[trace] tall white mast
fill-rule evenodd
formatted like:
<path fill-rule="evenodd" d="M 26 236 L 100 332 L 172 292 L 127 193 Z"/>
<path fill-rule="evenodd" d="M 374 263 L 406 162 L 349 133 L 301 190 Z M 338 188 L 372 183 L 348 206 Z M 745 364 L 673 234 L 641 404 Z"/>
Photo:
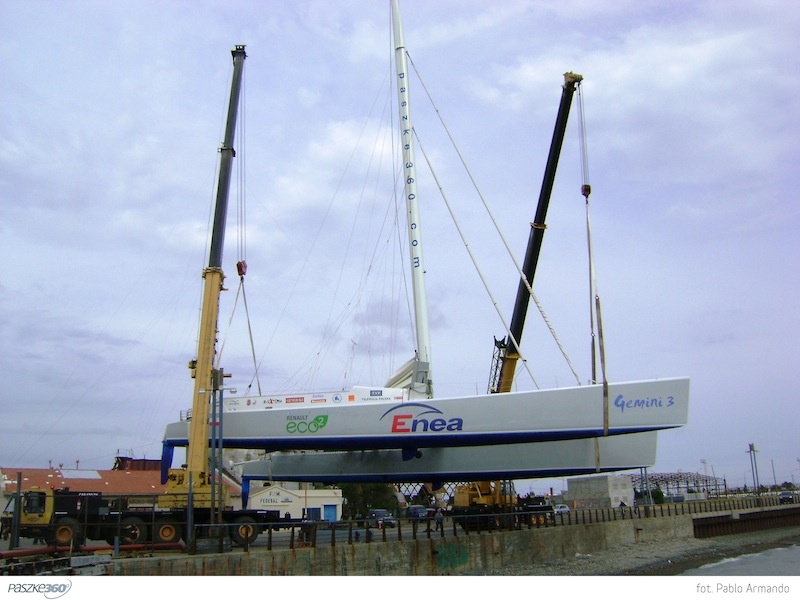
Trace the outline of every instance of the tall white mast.
<path fill-rule="evenodd" d="M 415 315 L 416 337 L 417 346 L 411 386 L 412 396 L 433 397 L 432 382 L 430 371 L 430 337 L 427 307 L 427 297 L 424 277 L 425 271 L 423 258 L 419 206 L 417 194 L 413 128 L 410 108 L 408 67 L 398 0 L 391 0 L 395 53 L 395 64 L 397 83 L 401 141 L 403 152 L 404 190 L 407 212 L 407 221 Z"/>

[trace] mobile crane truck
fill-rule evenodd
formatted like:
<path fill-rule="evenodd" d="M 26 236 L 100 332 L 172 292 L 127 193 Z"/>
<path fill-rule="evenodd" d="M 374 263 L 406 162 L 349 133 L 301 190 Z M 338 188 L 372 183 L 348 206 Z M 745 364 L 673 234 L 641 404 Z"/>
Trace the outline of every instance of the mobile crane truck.
<path fill-rule="evenodd" d="M 166 493 L 156 496 L 149 506 L 132 506 L 131 497 L 104 498 L 100 493 L 50 489 L 32 489 L 18 495 L 19 533 L 21 537 L 43 538 L 52 544 L 63 546 L 82 543 L 84 539 L 104 539 L 108 541 L 118 535 L 123 543 L 168 543 L 191 538 L 196 524 L 214 524 L 229 531 L 234 543 L 243 544 L 252 542 L 271 523 L 291 524 L 280 518 L 280 511 L 256 510 L 232 510 L 220 476 L 215 479 L 209 461 L 209 410 L 221 387 L 222 370 L 214 367 L 220 294 L 223 289 L 222 252 L 233 158 L 235 154 L 233 145 L 245 55 L 245 45 L 236 45 L 232 51 L 233 72 L 224 138 L 221 148 L 213 225 L 208 266 L 202 273 L 204 284 L 197 354 L 189 364 L 191 375 L 195 380 L 186 468 L 170 469 L 172 456 L 162 458 L 162 483 L 168 484 Z M 14 518 L 14 507 L 11 503 L 2 517 L 3 535 L 11 535 Z M 241 277 L 246 267 L 242 260 L 237 266 Z"/>
<path fill-rule="evenodd" d="M 18 538 L 43 539 L 49 546 L 66 547 L 78 547 L 88 540 L 102 540 L 113 545 L 117 538 L 122 545 L 150 543 L 157 544 L 172 544 L 186 539 L 186 526 L 190 521 L 187 507 L 164 508 L 161 504 L 162 497 L 158 495 L 140 495 L 112 496 L 94 492 L 72 491 L 68 488 L 32 488 L 19 494 L 19 506 L 17 511 L 17 495 L 10 499 L 0 518 L 0 538 L 6 539 L 15 534 Z M 250 543 L 270 524 L 285 524 L 278 510 L 233 510 L 227 507 L 223 512 L 223 520 L 228 523 L 232 541 L 240 546 Z M 193 513 L 194 523 L 210 523 L 211 517 L 210 508 L 195 507 Z M 18 531 L 14 532 L 14 521 L 18 522 Z"/>

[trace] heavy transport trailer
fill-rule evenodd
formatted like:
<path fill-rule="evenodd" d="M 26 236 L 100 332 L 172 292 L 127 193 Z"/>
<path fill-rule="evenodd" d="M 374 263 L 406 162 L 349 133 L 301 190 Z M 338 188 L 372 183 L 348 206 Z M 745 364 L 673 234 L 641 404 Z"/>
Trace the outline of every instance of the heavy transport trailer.
<path fill-rule="evenodd" d="M 159 508 L 159 495 L 105 496 L 99 492 L 78 492 L 67 489 L 38 489 L 34 488 L 10 499 L 1 516 L 2 539 L 7 539 L 14 534 L 15 519 L 18 519 L 17 537 L 41 540 L 52 546 L 80 546 L 87 540 L 103 540 L 109 544 L 129 545 L 146 543 L 165 544 L 189 541 L 187 532 L 191 526 L 197 531 L 213 534 L 215 527 L 212 523 L 222 521 L 221 525 L 234 543 L 242 546 L 253 543 L 259 535 L 268 528 L 289 527 L 297 523 L 292 519 L 281 519 L 279 510 L 231 510 L 213 511 L 207 507 L 194 508 L 191 512 L 186 508 Z M 15 505 L 19 497 L 19 511 Z"/>

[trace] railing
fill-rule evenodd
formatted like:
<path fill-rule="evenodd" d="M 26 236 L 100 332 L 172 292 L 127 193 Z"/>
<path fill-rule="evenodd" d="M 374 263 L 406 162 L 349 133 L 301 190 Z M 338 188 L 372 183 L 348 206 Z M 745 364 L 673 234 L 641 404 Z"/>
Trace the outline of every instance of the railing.
<path fill-rule="evenodd" d="M 764 514 L 757 526 L 754 518 L 750 520 L 750 528 L 800 524 L 800 507 L 780 506 L 776 497 L 763 496 L 747 498 L 715 499 L 682 503 L 628 506 L 613 508 L 596 508 L 574 509 L 567 513 L 551 514 L 544 518 L 542 513 L 536 511 L 447 517 L 443 527 L 437 529 L 433 520 L 416 521 L 399 518 L 396 528 L 359 528 L 355 521 L 342 521 L 332 524 L 321 522 L 311 522 L 301 526 L 304 532 L 295 545 L 290 547 L 364 543 L 425 538 L 453 538 L 495 532 L 540 529 L 638 519 L 653 519 L 686 515 L 697 515 L 752 510 L 754 514 Z M 780 507 L 788 510 L 759 511 L 761 508 Z M 471 527 L 464 528 L 460 525 L 471 518 Z M 703 519 L 694 518 L 695 523 Z"/>
<path fill-rule="evenodd" d="M 439 527 L 434 519 L 398 519 L 394 526 L 380 527 L 363 520 L 330 522 L 324 521 L 278 521 L 262 523 L 191 523 L 194 536 L 185 535 L 190 523 L 172 518 L 170 522 L 177 532 L 173 540 L 165 543 L 163 524 L 158 513 L 143 506 L 136 525 L 131 523 L 131 514 L 137 511 L 128 505 L 127 518 L 120 517 L 112 529 L 105 520 L 106 541 L 116 553 L 137 549 L 168 550 L 194 553 L 227 551 L 236 546 L 243 550 L 296 548 L 439 538 L 443 539 L 497 532 L 540 529 L 638 519 L 649 519 L 687 515 L 706 515 L 694 517 L 695 537 L 706 537 L 756 529 L 800 524 L 800 505 L 780 505 L 776 497 L 752 497 L 745 498 L 715 499 L 672 504 L 642 505 L 630 507 L 573 509 L 566 513 L 519 512 L 447 517 Z M 85 517 L 80 522 L 80 535 L 72 550 L 78 550 L 82 546 L 96 550 L 90 539 L 98 534 L 101 523 Z M 53 552 L 54 548 L 39 547 L 40 553 Z M 468 526 L 464 526 L 467 519 L 473 519 Z M 731 519 L 735 510 L 737 518 Z"/>

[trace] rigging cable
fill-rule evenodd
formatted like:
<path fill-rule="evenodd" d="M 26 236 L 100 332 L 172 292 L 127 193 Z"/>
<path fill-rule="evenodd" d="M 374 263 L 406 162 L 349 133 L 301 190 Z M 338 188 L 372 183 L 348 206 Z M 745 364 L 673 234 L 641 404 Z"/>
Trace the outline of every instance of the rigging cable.
<path fill-rule="evenodd" d="M 488 215 L 515 266 L 531 297 L 538 309 L 555 342 L 577 382 L 580 386 L 580 379 L 541 304 L 514 255 L 507 241 L 503 235 L 491 210 L 476 182 L 462 154 L 443 119 L 439 110 L 409 54 L 409 60 L 445 132 L 450 140 Z M 521 352 L 517 343 L 501 314 L 501 319 L 512 342 L 522 358 Z M 500 312 L 494 300 L 492 300 L 498 313 Z M 527 367 L 527 363 L 523 357 L 522 362 Z"/>
<path fill-rule="evenodd" d="M 480 278 L 489 297 L 515 346 L 517 346 L 516 340 L 514 340 L 497 302 L 494 298 L 481 271 L 459 224 L 456 218 L 450 203 L 427 155 L 415 130 L 414 135 L 417 139 L 420 149 L 426 161 L 456 228 L 468 254 Z M 522 363 L 530 376 L 535 386 L 539 389 L 539 386 L 530 369 L 527 361 L 520 354 L 522 359 Z"/>

